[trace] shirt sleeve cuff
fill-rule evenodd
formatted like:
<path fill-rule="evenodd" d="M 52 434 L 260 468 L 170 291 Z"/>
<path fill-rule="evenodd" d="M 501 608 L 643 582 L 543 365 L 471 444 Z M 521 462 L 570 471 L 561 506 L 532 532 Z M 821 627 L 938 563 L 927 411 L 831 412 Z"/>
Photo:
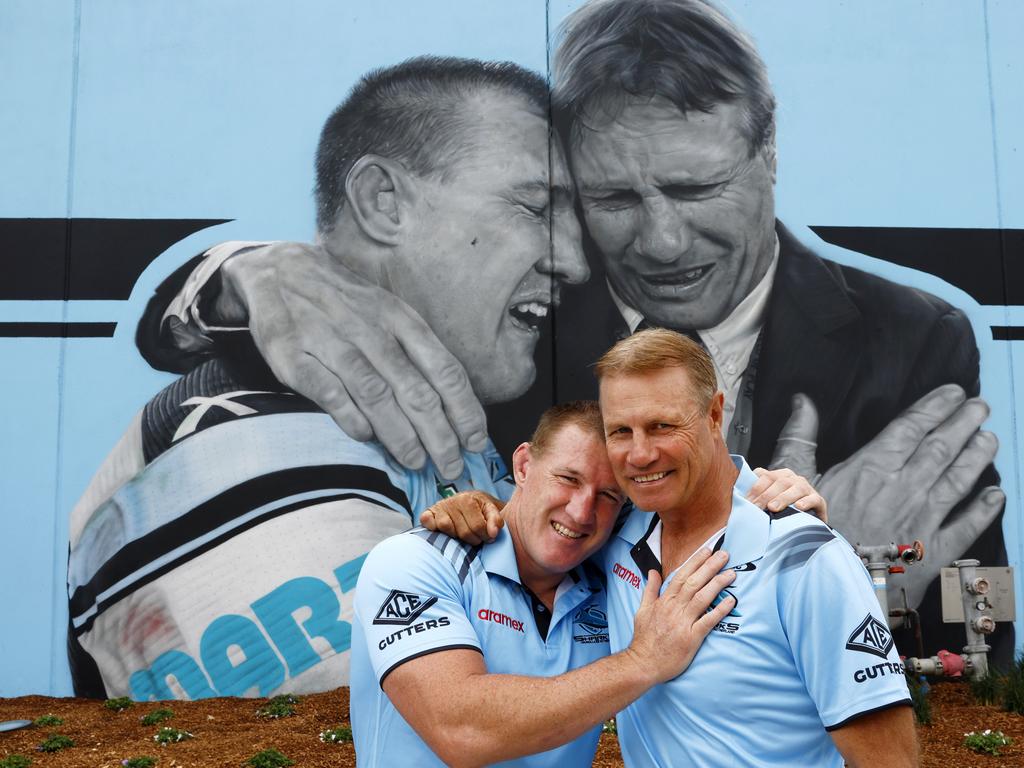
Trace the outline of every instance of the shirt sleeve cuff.
<path fill-rule="evenodd" d="M 189 275 L 181 291 L 173 298 L 163 316 L 162 324 L 171 328 L 176 337 L 183 334 L 205 337 L 209 332 L 247 330 L 245 327 L 212 326 L 205 323 L 199 312 L 199 305 L 202 291 L 228 258 L 256 248 L 270 244 L 270 241 L 227 241 L 209 249 L 200 265 Z"/>

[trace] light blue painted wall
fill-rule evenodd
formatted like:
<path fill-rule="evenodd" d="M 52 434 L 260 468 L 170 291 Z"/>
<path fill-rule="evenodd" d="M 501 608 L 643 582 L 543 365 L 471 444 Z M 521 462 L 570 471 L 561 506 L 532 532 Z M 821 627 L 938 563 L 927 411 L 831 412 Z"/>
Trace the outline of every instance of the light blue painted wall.
<path fill-rule="evenodd" d="M 126 302 L 0 302 L 0 320 L 117 320 L 114 339 L 34 340 L 0 339 L 0 586 L 0 659 L 0 696 L 72 693 L 63 653 L 67 603 L 63 593 L 68 512 L 133 414 L 170 377 L 149 369 L 133 350 L 134 325 L 153 289 L 171 269 L 213 242 L 228 239 L 309 239 L 313 232 L 311 159 L 322 120 L 363 72 L 422 52 L 510 60 L 545 72 L 548 30 L 580 3 L 563 0 L 395 0 L 384 4 L 343 0 L 147 0 L 4 0 L 0 13 L 0 217 L 184 217 L 232 219 L 173 245 L 145 271 Z M 982 355 L 983 391 L 994 407 L 988 427 L 1001 438 L 998 466 L 1010 501 L 1005 524 L 1012 565 L 1024 562 L 1021 467 L 1024 342 L 992 342 L 989 325 L 1024 324 L 1024 308 L 979 307 L 969 296 L 936 278 L 815 242 L 810 224 L 1024 228 L 1024 88 L 1024 54 L 1017 38 L 1024 27 L 1024 6 L 1014 0 L 909 2 L 817 0 L 733 0 L 728 7 L 753 36 L 766 60 L 779 104 L 779 217 L 827 256 L 923 288 L 965 309 L 974 324 Z"/>

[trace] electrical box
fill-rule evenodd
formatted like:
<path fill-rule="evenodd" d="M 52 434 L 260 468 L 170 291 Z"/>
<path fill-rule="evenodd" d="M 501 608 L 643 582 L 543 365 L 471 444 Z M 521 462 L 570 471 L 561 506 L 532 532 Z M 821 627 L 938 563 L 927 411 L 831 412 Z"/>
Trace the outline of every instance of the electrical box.
<path fill-rule="evenodd" d="M 978 601 L 986 599 L 991 606 L 985 610 L 996 622 L 1015 621 L 1015 595 L 1013 567 L 985 567 L 979 566 L 975 568 L 976 577 L 986 577 L 990 583 L 990 589 L 987 595 L 971 596 Z M 941 569 L 940 581 L 941 589 L 942 614 L 944 623 L 962 623 L 964 620 L 959 568 L 946 567 Z"/>

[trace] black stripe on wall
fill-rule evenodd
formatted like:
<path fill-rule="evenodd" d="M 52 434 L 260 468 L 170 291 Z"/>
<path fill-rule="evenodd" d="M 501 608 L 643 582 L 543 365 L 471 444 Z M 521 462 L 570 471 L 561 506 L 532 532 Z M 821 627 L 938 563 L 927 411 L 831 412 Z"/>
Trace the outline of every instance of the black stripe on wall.
<path fill-rule="evenodd" d="M 0 322 L 0 337 L 9 338 L 80 338 L 113 337 L 116 326 L 116 322 L 75 322 L 71 323 L 53 322 Z"/>
<path fill-rule="evenodd" d="M 1024 326 L 991 326 L 992 336 L 993 340 L 1015 341 L 1024 340 Z"/>

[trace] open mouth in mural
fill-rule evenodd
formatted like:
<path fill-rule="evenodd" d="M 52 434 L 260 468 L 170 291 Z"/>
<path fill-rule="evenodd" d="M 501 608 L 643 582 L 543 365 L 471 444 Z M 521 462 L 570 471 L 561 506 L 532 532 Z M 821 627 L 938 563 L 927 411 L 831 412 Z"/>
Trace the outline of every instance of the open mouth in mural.
<path fill-rule="evenodd" d="M 509 310 L 509 314 L 512 318 L 513 324 L 526 330 L 536 331 L 547 318 L 552 305 L 545 300 L 535 300 L 513 304 Z"/>

